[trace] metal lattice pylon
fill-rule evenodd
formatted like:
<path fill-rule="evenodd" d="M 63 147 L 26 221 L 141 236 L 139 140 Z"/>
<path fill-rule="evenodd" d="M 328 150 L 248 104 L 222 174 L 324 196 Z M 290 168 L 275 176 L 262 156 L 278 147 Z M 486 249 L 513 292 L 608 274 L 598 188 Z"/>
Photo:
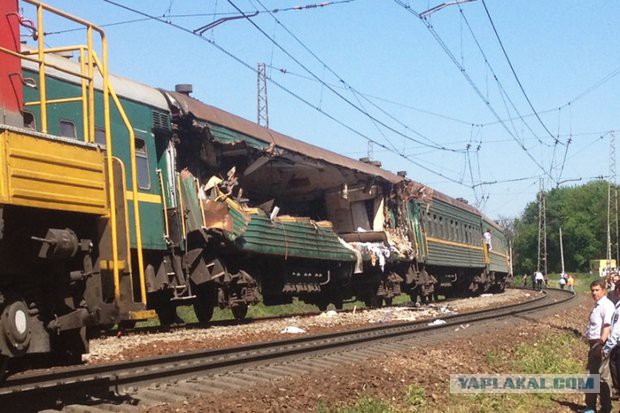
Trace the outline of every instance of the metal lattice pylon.
<path fill-rule="evenodd" d="M 267 85 L 266 67 L 265 63 L 258 63 L 257 66 L 257 123 L 260 125 L 268 128 L 269 126 L 268 104 Z"/>
<path fill-rule="evenodd" d="M 539 203 L 539 213 L 538 236 L 537 261 L 537 271 L 541 271 L 541 266 L 546 276 L 548 270 L 547 265 L 547 245 L 546 222 L 545 197 L 544 186 L 544 182 L 542 178 L 540 180 Z"/>
<path fill-rule="evenodd" d="M 615 224 L 615 249 L 616 265 L 619 265 L 620 261 L 619 238 L 618 206 L 618 192 L 617 187 L 616 164 L 615 137 L 615 132 L 613 129 L 610 133 L 610 179 L 613 186 L 613 195 L 614 199 L 613 206 L 613 210 L 611 216 Z"/>

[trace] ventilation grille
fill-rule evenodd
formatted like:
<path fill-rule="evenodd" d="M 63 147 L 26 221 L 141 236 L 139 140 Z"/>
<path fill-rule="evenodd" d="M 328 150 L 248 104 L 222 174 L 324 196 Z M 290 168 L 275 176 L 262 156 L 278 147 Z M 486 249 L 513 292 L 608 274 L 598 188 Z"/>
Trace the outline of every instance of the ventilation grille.
<path fill-rule="evenodd" d="M 168 114 L 162 112 L 154 111 L 152 112 L 153 124 L 153 128 L 156 129 L 168 129 L 169 127 L 169 119 Z"/>

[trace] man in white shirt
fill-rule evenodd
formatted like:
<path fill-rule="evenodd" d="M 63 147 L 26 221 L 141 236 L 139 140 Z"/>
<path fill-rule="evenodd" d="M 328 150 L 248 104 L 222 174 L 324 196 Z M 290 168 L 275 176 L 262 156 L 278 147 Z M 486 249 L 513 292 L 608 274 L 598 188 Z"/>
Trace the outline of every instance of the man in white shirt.
<path fill-rule="evenodd" d="M 536 289 L 541 290 L 543 289 L 544 277 L 544 276 L 541 271 L 536 271 L 535 274 Z"/>
<path fill-rule="evenodd" d="M 602 350 L 602 358 L 600 374 L 601 374 L 601 380 L 617 389 L 620 387 L 618 363 L 620 360 L 620 300 L 616 300 L 615 309 L 612 319 L 609 336 Z M 615 283 L 615 289 L 612 294 L 620 298 L 620 283 Z"/>
<path fill-rule="evenodd" d="M 613 304 L 606 296 L 606 284 L 604 280 L 600 279 L 593 281 L 590 285 L 590 289 L 594 304 L 590 316 L 585 336 L 589 343 L 590 347 L 588 354 L 588 360 L 587 369 L 590 374 L 600 374 L 603 350 L 603 344 L 606 342 L 610 332 L 610 326 L 615 308 Z M 606 382 L 601 381 L 600 391 L 601 407 L 600 412 L 611 412 L 610 388 Z M 585 396 L 586 408 L 596 411 L 597 394 L 588 392 Z"/>

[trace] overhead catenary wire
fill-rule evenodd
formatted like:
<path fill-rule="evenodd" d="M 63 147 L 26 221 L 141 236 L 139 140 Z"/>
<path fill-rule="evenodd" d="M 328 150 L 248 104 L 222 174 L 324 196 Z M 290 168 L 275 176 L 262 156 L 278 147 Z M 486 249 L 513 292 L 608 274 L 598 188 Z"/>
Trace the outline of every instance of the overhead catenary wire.
<path fill-rule="evenodd" d="M 416 135 L 432 142 L 429 144 L 413 138 L 397 130 L 374 116 L 356 104 L 325 82 L 317 75 L 282 46 L 249 17 L 245 19 L 253 26 L 265 37 L 287 56 L 334 94 L 354 109 L 388 130 L 408 140 L 440 150 L 452 152 L 462 153 L 462 150 L 448 148 L 431 140 L 417 131 L 413 131 Z M 239 7 L 231 0 L 227 0 L 230 5 L 240 13 L 243 13 Z M 314 56 L 323 63 L 313 52 L 306 48 Z M 346 84 L 340 77 L 339 80 Z M 292 36 L 296 38 L 293 34 L 289 32 Z"/>
<path fill-rule="evenodd" d="M 433 116 L 443 119 L 453 121 L 453 122 L 469 126 L 480 126 L 483 124 L 464 120 L 443 114 L 431 111 L 393 100 L 363 92 L 358 91 L 357 94 L 361 96 L 366 100 L 375 100 L 384 102 L 392 105 L 397 106 Z M 314 82 L 320 83 L 317 80 L 311 77 L 291 71 L 288 69 L 271 65 L 267 65 L 267 66 L 284 75 L 289 75 Z M 349 89 L 344 86 L 327 82 L 330 86 L 344 90 Z"/>
<path fill-rule="evenodd" d="M 562 110 L 563 109 L 572 105 L 615 77 L 620 75 L 620 67 L 618 67 L 593 84 L 565 103 L 557 107 L 552 108 L 544 110 L 537 112 L 540 114 L 544 114 Z M 496 120 L 491 122 L 482 123 L 481 126 L 488 126 L 495 125 L 501 122 Z M 530 117 L 535 115 L 533 113 L 523 115 L 523 117 Z M 502 119 L 504 122 L 510 119 Z"/>
<path fill-rule="evenodd" d="M 413 133 L 419 137 L 426 140 L 435 146 L 439 150 L 446 150 L 454 152 L 462 152 L 461 150 L 448 148 L 444 145 L 440 144 L 399 120 L 393 115 L 375 103 L 368 99 L 367 95 L 358 91 L 347 82 L 297 36 L 277 18 L 271 14 L 271 16 L 277 24 L 281 26 L 297 43 L 320 63 L 326 69 L 336 77 L 341 86 L 337 86 L 327 82 L 320 78 L 311 74 L 312 77 L 304 77 L 310 80 L 318 82 L 322 85 L 321 92 L 324 87 L 341 88 L 350 91 L 355 95 L 360 96 L 383 114 L 397 123 L 405 129 Z M 269 11 L 260 0 L 255 0 L 263 7 L 264 11 Z M 412 140 L 406 136 L 402 135 L 405 139 Z M 377 125 L 377 122 L 373 120 L 373 124 Z M 362 107 L 361 103 L 358 98 L 358 102 Z M 308 70 L 304 67 L 307 72 Z M 381 132 L 384 137 L 385 135 Z"/>
<path fill-rule="evenodd" d="M 339 4 L 350 3 L 358 0 L 333 0 L 333 1 L 311 4 L 266 10 L 262 12 L 259 12 L 259 14 L 268 12 L 273 13 L 307 10 L 321 8 L 328 6 Z M 216 17 L 220 16 L 224 17 L 237 15 L 238 13 L 227 12 L 213 13 L 200 13 L 178 14 L 170 14 L 171 8 L 170 5 L 162 15 L 153 16 L 159 18 L 165 18 L 169 19 L 176 18 Z M 137 19 L 131 19 L 108 23 L 100 24 L 97 26 L 102 27 L 109 27 L 152 20 L 150 16 Z M 60 34 L 78 31 L 83 31 L 87 29 L 84 27 L 78 27 L 80 28 L 75 28 L 43 33 L 47 36 L 48 35 Z M 247 12 L 247 14 L 251 14 L 253 12 Z"/>
<path fill-rule="evenodd" d="M 490 71 L 499 88 L 500 95 L 504 101 L 504 105 L 506 106 L 506 98 L 517 115 L 517 116 L 536 139 L 542 144 L 545 144 L 537 135 L 526 121 L 523 115 L 519 111 L 510 96 L 506 91 L 490 62 L 468 20 L 462 8 L 459 4 L 459 10 L 463 20 L 465 23 L 474 41 L 484 60 L 485 65 Z M 507 107 L 506 110 L 509 116 L 509 120 L 513 126 L 512 121 L 517 119 L 515 118 L 511 118 Z"/>
<path fill-rule="evenodd" d="M 508 55 L 501 39 L 487 7 L 485 0 L 481 0 L 487 16 L 499 43 L 502 51 L 507 61 L 517 83 L 524 96 L 532 111 L 544 129 L 554 141 L 558 142 L 542 120 L 534 107 L 521 82 Z"/>
<path fill-rule="evenodd" d="M 502 120 L 497 112 L 486 98 L 463 66 L 459 62 L 452 52 L 427 20 L 423 18 L 407 4 L 406 4 L 401 0 L 393 0 L 408 12 L 416 17 L 421 21 L 450 59 L 467 81 L 470 86 L 483 102 L 506 131 L 520 147 L 535 165 L 540 169 L 543 174 L 547 176 L 553 181 L 553 178 L 540 162 L 536 159 L 519 139 L 512 132 Z"/>
<path fill-rule="evenodd" d="M 275 81 L 271 80 L 271 83 L 301 102 L 317 111 L 336 123 L 353 133 L 402 158 L 408 162 L 432 174 L 440 177 L 450 182 L 470 188 L 463 184 L 456 179 L 434 170 L 421 163 L 414 160 L 402 153 L 396 152 L 390 148 L 350 126 L 311 103 L 306 99 Z M 252 66 L 224 48 L 211 39 L 206 38 L 193 32 L 193 30 L 172 22 L 164 20 L 164 19 L 116 2 L 112 0 L 102 0 L 105 2 L 112 5 L 143 16 L 194 36 L 208 43 L 246 68 L 256 74 L 256 69 Z"/>

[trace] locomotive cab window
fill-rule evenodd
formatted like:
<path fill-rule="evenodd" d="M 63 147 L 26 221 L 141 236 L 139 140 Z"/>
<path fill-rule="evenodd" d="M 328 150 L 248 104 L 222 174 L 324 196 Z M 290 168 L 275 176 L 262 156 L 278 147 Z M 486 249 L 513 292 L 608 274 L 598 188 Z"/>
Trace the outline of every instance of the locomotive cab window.
<path fill-rule="evenodd" d="M 23 111 L 23 115 L 24 127 L 31 129 L 36 130 L 36 121 L 34 116 L 31 112 L 25 111 Z"/>
<path fill-rule="evenodd" d="M 65 137 L 67 137 L 75 139 L 77 138 L 75 125 L 72 121 L 66 120 L 60 120 L 59 125 L 59 135 Z"/>
<path fill-rule="evenodd" d="M 95 143 L 103 145 L 107 144 L 106 143 L 105 129 L 100 127 L 96 127 L 95 130 Z"/>
<path fill-rule="evenodd" d="M 146 144 L 145 140 L 139 138 L 135 138 L 135 153 L 136 159 L 137 173 L 138 185 L 139 189 L 145 189 L 147 190 L 151 188 L 151 183 Z"/>

